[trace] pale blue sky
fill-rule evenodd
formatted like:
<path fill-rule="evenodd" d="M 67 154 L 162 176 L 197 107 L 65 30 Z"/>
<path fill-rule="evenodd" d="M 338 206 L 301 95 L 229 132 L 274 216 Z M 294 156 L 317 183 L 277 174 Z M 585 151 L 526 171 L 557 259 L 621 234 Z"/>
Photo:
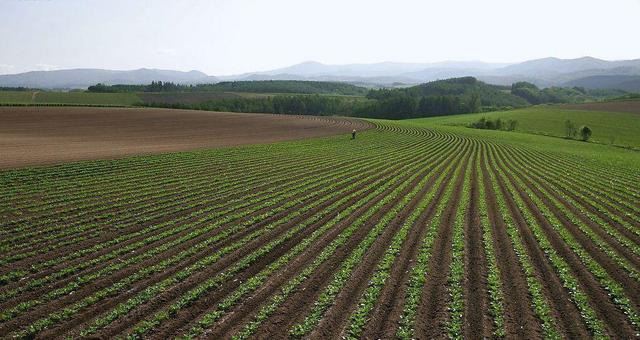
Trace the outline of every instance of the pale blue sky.
<path fill-rule="evenodd" d="M 606 59 L 640 59 L 640 0 L 482 0 L 413 1 L 341 0 L 306 1 L 302 0 L 211 0 L 207 1 L 185 0 L 164 1 L 112 0 L 0 0 L 0 74 L 32 70 L 89 67 L 93 68 L 130 69 L 145 67 L 184 70 L 198 69 L 212 75 L 222 75 L 275 68 L 309 60 L 333 64 L 389 61 L 410 62 L 429 62 L 447 60 L 480 60 L 492 62 L 513 62 L 549 56 L 572 58 L 588 55 Z"/>

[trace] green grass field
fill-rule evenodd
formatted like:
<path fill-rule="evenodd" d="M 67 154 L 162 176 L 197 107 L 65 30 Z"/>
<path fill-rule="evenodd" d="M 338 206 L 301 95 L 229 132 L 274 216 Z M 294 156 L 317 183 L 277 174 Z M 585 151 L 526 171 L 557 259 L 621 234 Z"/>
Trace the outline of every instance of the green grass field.
<path fill-rule="evenodd" d="M 187 104 L 225 98 L 261 98 L 277 96 L 285 96 L 300 95 L 302 94 L 282 93 L 258 93 L 236 92 L 185 92 L 139 93 L 105 93 L 71 92 L 39 91 L 35 93 L 30 91 L 0 91 L 0 105 L 5 104 L 20 104 L 24 105 L 33 104 L 97 105 L 130 106 L 146 102 L 150 102 L 183 103 Z M 354 100 L 366 100 L 363 96 L 320 94 L 323 96 L 330 97 L 351 98 Z"/>
<path fill-rule="evenodd" d="M 33 92 L 29 91 L 0 91 L 0 104 L 28 104 L 33 103 Z"/>
<path fill-rule="evenodd" d="M 504 120 L 513 119 L 518 121 L 516 131 L 521 132 L 559 137 L 565 137 L 564 123 L 568 119 L 578 126 L 585 125 L 589 126 L 593 132 L 590 141 L 603 144 L 611 144 L 619 146 L 640 149 L 640 115 L 631 113 L 587 111 L 579 110 L 570 110 L 555 106 L 538 106 L 514 110 L 451 116 L 430 118 L 425 122 L 432 122 L 429 124 L 450 125 L 466 125 L 483 117 L 494 119 L 500 118 Z"/>
<path fill-rule="evenodd" d="M 59 92 L 39 91 L 35 92 L 27 91 L 0 91 L 0 104 L 58 104 L 81 105 L 130 106 L 140 103 L 140 98 L 135 93 L 98 93 L 76 92 Z"/>
<path fill-rule="evenodd" d="M 517 130 L 512 132 L 491 130 L 475 129 L 457 125 L 447 125 L 454 119 L 461 121 L 474 121 L 463 115 L 459 115 L 448 119 L 436 118 L 426 118 L 401 121 L 400 124 L 449 132 L 464 136 L 505 144 L 535 149 L 544 152 L 552 151 L 561 154 L 566 154 L 572 157 L 577 156 L 588 162 L 605 166 L 621 166 L 627 168 L 640 169 L 640 152 L 634 149 L 623 148 L 607 144 L 581 142 L 583 141 L 555 137 L 547 134 L 537 134 L 526 131 Z M 634 141 L 640 145 L 640 138 L 635 137 Z M 597 112 L 601 116 L 610 114 Z M 476 117 L 489 117 L 479 115 Z M 614 128 L 613 133 L 617 134 Z"/>

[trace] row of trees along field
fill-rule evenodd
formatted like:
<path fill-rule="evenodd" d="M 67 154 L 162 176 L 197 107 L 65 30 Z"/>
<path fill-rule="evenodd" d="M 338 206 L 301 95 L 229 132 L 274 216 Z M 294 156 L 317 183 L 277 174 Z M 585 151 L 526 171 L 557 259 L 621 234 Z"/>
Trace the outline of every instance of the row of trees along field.
<path fill-rule="evenodd" d="M 19 86 L 20 87 L 10 87 L 0 86 L 0 91 L 16 91 L 20 92 L 27 91 L 41 91 L 41 89 L 32 88 Z"/>
<path fill-rule="evenodd" d="M 285 114 L 340 115 L 379 118 L 398 119 L 490 111 L 503 108 L 520 107 L 528 105 L 525 100 L 509 93 L 508 88 L 485 84 L 472 77 L 466 77 L 433 82 L 408 88 L 369 90 L 365 98 L 312 95 L 282 95 L 258 98 L 225 98 L 193 104 L 180 103 L 166 104 L 155 102 L 144 105 L 178 108 L 239 112 L 255 112 Z"/>
<path fill-rule="evenodd" d="M 88 88 L 89 92 L 111 93 L 128 92 L 235 92 L 258 93 L 284 93 L 317 94 L 354 95 L 364 95 L 369 91 L 365 88 L 345 83 L 337 82 L 304 81 L 290 80 L 267 80 L 263 81 L 244 81 L 222 82 L 211 84 L 186 85 L 169 82 L 155 81 L 147 85 L 113 85 L 97 84 Z"/>
<path fill-rule="evenodd" d="M 314 94 L 315 95 L 281 95 L 264 97 L 242 98 L 244 97 L 232 98 L 225 98 L 206 101 L 198 103 L 173 103 L 151 102 L 143 103 L 144 106 L 159 107 L 165 107 L 179 109 L 192 109 L 214 111 L 239 112 L 260 113 L 289 114 L 315 115 L 326 116 L 331 115 L 354 116 L 358 113 L 365 115 L 363 110 L 368 100 L 356 97 L 348 97 L 330 96 Z"/>
<path fill-rule="evenodd" d="M 603 99 L 622 96 L 628 93 L 624 91 L 612 89 L 586 89 L 582 87 L 550 87 L 542 89 L 531 83 L 525 82 L 517 82 L 512 85 L 511 89 L 511 93 L 524 99 L 531 104 L 536 105 L 546 103 L 580 103 L 597 99 Z"/>

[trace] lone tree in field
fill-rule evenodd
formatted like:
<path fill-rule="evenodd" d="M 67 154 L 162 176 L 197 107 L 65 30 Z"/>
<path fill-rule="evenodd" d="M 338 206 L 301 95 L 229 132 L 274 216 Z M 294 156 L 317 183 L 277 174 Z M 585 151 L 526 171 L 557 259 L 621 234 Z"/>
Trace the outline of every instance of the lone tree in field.
<path fill-rule="evenodd" d="M 581 140 L 586 141 L 589 139 L 592 133 L 591 129 L 587 126 L 581 126 L 579 130 L 581 138 Z"/>
<path fill-rule="evenodd" d="M 575 125 L 572 121 L 567 119 L 565 122 L 565 134 L 567 138 L 571 138 L 573 139 L 576 137 L 577 133 L 577 129 Z"/>

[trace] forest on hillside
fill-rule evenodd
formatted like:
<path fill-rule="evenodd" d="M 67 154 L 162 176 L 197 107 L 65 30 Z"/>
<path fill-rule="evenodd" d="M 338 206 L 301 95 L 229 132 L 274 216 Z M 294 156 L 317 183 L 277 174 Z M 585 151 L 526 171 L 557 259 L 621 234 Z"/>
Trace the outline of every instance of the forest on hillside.
<path fill-rule="evenodd" d="M 244 81 L 199 85 L 181 85 L 168 82 L 153 82 L 148 85 L 109 85 L 98 84 L 89 88 L 89 92 L 157 92 L 178 94 L 187 92 L 246 93 L 262 93 L 266 96 L 253 96 L 221 97 L 197 102 L 176 100 L 174 97 L 170 103 L 161 100 L 143 101 L 142 105 L 147 106 L 219 111 L 285 114 L 320 115 L 336 115 L 390 119 L 403 119 L 505 110 L 547 103 L 578 103 L 605 99 L 625 95 L 627 92 L 616 90 L 590 90 L 577 87 L 571 88 L 553 87 L 540 89 L 536 85 L 525 82 L 518 82 L 509 87 L 488 84 L 471 77 L 462 77 L 436 81 L 409 87 L 397 88 L 368 89 L 344 83 L 332 82 L 298 81 Z"/>
<path fill-rule="evenodd" d="M 112 92 L 235 92 L 258 93 L 284 93 L 317 94 L 354 95 L 364 95 L 369 91 L 365 88 L 341 82 L 300 81 L 294 80 L 266 80 L 262 81 L 242 81 L 222 82 L 211 84 L 186 85 L 169 82 L 155 81 L 150 84 L 144 85 L 113 85 L 97 84 L 88 88 L 88 92 L 114 93 Z"/>

